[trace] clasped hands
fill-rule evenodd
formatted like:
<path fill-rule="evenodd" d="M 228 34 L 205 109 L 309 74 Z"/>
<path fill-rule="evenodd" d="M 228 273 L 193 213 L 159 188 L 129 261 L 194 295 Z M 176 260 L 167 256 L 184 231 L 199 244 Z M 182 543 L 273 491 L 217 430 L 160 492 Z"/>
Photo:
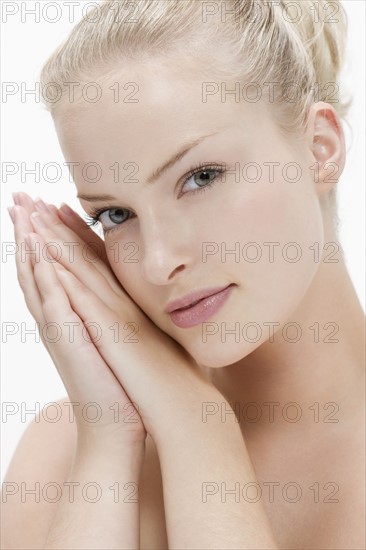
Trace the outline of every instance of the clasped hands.
<path fill-rule="evenodd" d="M 185 421 L 202 423 L 202 403 L 223 398 L 220 393 L 201 371 L 197 364 L 179 343 L 157 327 L 127 294 L 115 276 L 109 264 L 104 243 L 76 212 L 67 213 L 68 207 L 59 209 L 40 200 L 35 202 L 24 192 L 14 194 L 15 206 L 9 211 L 13 220 L 17 250 L 16 255 L 17 275 L 28 309 L 38 324 L 41 338 L 63 381 L 70 400 L 82 404 L 95 403 L 102 413 L 99 422 L 89 422 L 81 412 L 82 407 L 74 407 L 79 436 L 135 442 L 144 441 L 147 431 L 157 441 L 168 436 L 178 423 L 181 430 Z M 116 337 L 115 325 L 123 328 L 128 323 L 138 328 L 131 341 Z M 29 244 L 24 243 L 26 234 L 31 237 Z M 73 247 L 73 259 L 68 246 L 72 243 Z M 81 252 L 90 247 L 89 255 Z"/>

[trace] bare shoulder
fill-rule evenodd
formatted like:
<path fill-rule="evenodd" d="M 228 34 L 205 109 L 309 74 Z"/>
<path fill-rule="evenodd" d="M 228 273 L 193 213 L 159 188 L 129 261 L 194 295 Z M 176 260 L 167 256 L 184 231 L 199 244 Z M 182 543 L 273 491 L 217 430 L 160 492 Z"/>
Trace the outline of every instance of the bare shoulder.
<path fill-rule="evenodd" d="M 76 425 L 69 421 L 68 415 L 60 414 L 56 422 L 49 421 L 54 415 L 45 413 L 45 408 L 43 414 L 39 414 L 26 428 L 16 448 L 2 485 L 1 511 L 2 515 L 1 547 L 7 550 L 32 548 L 37 549 L 42 548 L 49 528 L 57 508 L 57 503 L 53 502 L 57 488 L 62 488 L 64 482 L 68 477 L 76 443 Z M 65 398 L 56 402 L 63 413 L 65 409 L 64 404 L 70 400 Z"/>
<path fill-rule="evenodd" d="M 274 480 L 278 485 L 278 493 L 273 489 L 271 501 L 268 492 L 263 491 L 263 501 L 269 519 L 273 529 L 278 547 L 284 550 L 366 550 L 365 519 L 366 514 L 365 505 L 366 470 L 365 465 L 365 424 L 364 405 L 347 413 L 342 409 L 343 415 L 335 422 L 324 424 L 316 423 L 315 437 L 307 439 L 291 440 L 291 444 L 283 448 L 276 461 L 276 455 L 260 456 L 260 460 L 252 453 L 252 458 L 259 482 L 268 485 L 268 480 Z M 286 487 L 297 487 L 296 502 L 286 491 Z"/>
<path fill-rule="evenodd" d="M 324 493 L 322 511 L 318 518 L 317 527 L 312 532 L 318 548 L 329 547 L 339 550 L 364 550 L 366 542 L 366 529 L 365 525 L 366 509 L 366 491 L 365 418 L 363 413 L 360 418 L 355 418 L 342 432 L 342 436 L 331 449 L 323 463 L 324 479 L 323 487 Z"/>
<path fill-rule="evenodd" d="M 68 412 L 69 397 L 65 397 L 56 402 L 63 413 L 56 422 L 48 421 L 53 415 L 41 414 L 28 425 L 17 446 L 3 482 L 1 503 L 2 525 L 0 546 L 5 550 L 42 549 L 58 505 L 55 495 L 58 487 L 62 490 L 64 482 L 68 479 L 76 448 L 77 432 L 75 423 L 71 421 Z M 140 530 L 141 550 L 160 549 L 168 548 L 166 536 L 162 487 L 159 460 L 153 440 L 148 434 L 146 440 L 145 457 L 140 486 Z"/>

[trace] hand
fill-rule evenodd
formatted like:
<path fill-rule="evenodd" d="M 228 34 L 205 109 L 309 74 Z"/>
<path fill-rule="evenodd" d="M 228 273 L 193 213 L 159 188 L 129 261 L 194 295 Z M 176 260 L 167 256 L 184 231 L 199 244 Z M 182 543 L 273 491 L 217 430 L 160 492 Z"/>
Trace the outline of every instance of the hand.
<path fill-rule="evenodd" d="M 38 246 L 38 262 L 34 261 L 35 254 L 29 253 L 23 237 L 34 230 L 29 215 L 37 211 L 31 198 L 24 193 L 20 193 L 17 201 L 18 205 L 13 208 L 15 237 L 17 245 L 16 263 L 18 280 L 24 294 L 25 301 L 31 314 L 39 325 L 40 336 L 58 371 L 71 401 L 78 403 L 74 409 L 78 433 L 84 440 L 89 439 L 106 437 L 126 443 L 139 443 L 145 441 L 146 433 L 141 418 L 121 385 L 92 342 L 82 320 L 72 309 L 67 295 L 56 273 L 63 269 L 57 262 L 51 264 L 52 256 L 47 262 L 47 255 L 44 239 L 36 235 Z M 82 233 L 85 240 L 82 244 L 98 244 L 97 250 L 105 250 L 103 242 L 75 212 L 71 222 L 75 232 L 65 234 L 66 228 L 57 214 L 57 210 L 53 205 L 50 209 L 54 220 L 54 231 L 60 241 L 65 236 L 66 243 L 82 241 L 76 233 Z M 119 284 L 106 265 L 103 278 L 108 287 L 118 290 Z M 100 418 L 95 422 L 90 421 L 99 410 Z M 56 340 L 56 330 L 51 330 L 52 326 L 57 328 L 60 338 Z M 45 330 L 46 323 L 51 323 L 49 330 Z M 96 404 L 84 409 L 87 403 Z M 20 250 L 27 250 L 27 254 L 22 254 Z M 101 261 L 99 269 L 104 269 Z M 35 250 L 34 244 L 30 250 Z"/>
<path fill-rule="evenodd" d="M 84 323 L 97 323 L 101 328 L 100 338 L 93 343 L 126 392 L 137 406 L 146 430 L 156 439 L 163 430 L 165 432 L 180 419 L 188 415 L 200 415 L 202 401 L 218 396 L 218 392 L 202 373 L 195 362 L 179 344 L 155 325 L 128 295 L 120 284 L 117 290 L 111 282 L 116 280 L 110 268 L 99 258 L 93 263 L 86 261 L 78 246 L 75 250 L 75 261 L 71 262 L 64 242 L 78 242 L 85 247 L 85 242 L 60 220 L 52 210 L 41 214 L 47 227 L 37 227 L 32 220 L 35 229 L 45 243 L 50 242 L 55 243 L 62 252 L 59 262 L 65 269 L 58 274 L 73 310 Z M 133 335 L 130 342 L 126 336 L 126 323 L 131 323 L 138 331 Z M 110 330 L 112 326 L 119 328 L 117 340 L 115 331 Z"/>

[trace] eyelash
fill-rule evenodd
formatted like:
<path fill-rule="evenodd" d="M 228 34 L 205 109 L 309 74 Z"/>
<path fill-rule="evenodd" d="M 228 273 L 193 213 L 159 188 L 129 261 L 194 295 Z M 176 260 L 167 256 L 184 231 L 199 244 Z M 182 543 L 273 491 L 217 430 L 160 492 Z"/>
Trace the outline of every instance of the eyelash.
<path fill-rule="evenodd" d="M 91 215 L 84 215 L 84 219 L 88 226 L 94 226 L 101 224 L 100 219 L 101 215 L 105 212 L 113 209 L 117 210 L 128 211 L 127 209 L 120 209 L 114 206 L 106 206 L 99 208 L 91 208 Z M 182 187 L 188 182 L 191 177 L 201 172 L 208 171 L 215 171 L 219 174 L 224 174 L 225 170 L 223 165 L 209 165 L 201 163 L 193 168 L 192 168 L 186 176 L 184 181 Z M 206 185 L 200 188 L 187 192 L 193 194 L 205 191 L 212 187 L 217 180 L 218 176 L 216 176 Z M 108 229 L 104 229 L 104 234 L 109 233 L 119 228 L 127 222 L 130 217 L 124 221 L 114 227 Z"/>

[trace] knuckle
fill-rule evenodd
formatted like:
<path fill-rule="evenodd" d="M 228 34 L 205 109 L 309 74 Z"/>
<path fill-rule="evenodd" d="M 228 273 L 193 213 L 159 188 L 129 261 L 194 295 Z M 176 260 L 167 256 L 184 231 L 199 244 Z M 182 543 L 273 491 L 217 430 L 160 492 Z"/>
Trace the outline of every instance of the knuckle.
<path fill-rule="evenodd" d="M 81 301 L 84 299 L 90 299 L 90 298 L 92 295 L 91 291 L 84 285 L 83 284 L 78 282 L 78 283 L 75 284 L 75 289 Z"/>
<path fill-rule="evenodd" d="M 54 216 L 49 216 L 48 219 L 48 223 L 50 227 L 62 227 L 65 225 L 58 217 Z"/>
<path fill-rule="evenodd" d="M 58 308 L 57 307 L 57 300 L 55 300 L 54 296 L 50 295 L 49 293 L 41 295 L 41 298 L 42 306 L 45 318 L 48 320 L 55 317 L 55 315 L 57 315 Z"/>
<path fill-rule="evenodd" d="M 51 308 L 55 311 L 60 300 L 57 292 L 59 287 L 56 281 L 52 286 L 50 286 L 39 288 L 39 293 L 41 301 L 43 307 L 47 306 L 47 307 Z"/>

